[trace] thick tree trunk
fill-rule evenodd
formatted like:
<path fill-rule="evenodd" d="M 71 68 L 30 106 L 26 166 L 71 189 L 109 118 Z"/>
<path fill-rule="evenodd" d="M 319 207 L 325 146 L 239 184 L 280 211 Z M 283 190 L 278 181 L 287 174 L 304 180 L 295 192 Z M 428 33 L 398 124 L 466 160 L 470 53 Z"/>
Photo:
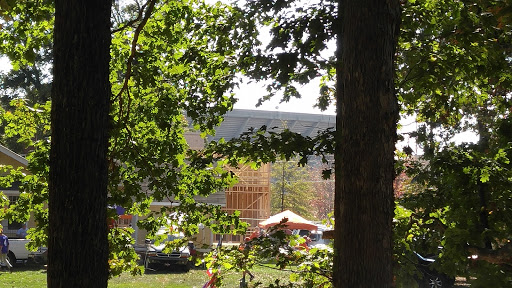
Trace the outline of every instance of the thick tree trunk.
<path fill-rule="evenodd" d="M 334 279 L 335 287 L 391 287 L 393 278 L 392 269 L 392 221 L 394 209 L 393 195 L 394 157 L 396 134 L 396 124 L 399 111 L 393 83 L 393 63 L 400 17 L 399 0 L 356 0 L 354 1 L 339 1 L 338 59 L 337 76 L 337 144 L 335 157 L 336 163 L 335 226 L 335 256 Z"/>
<path fill-rule="evenodd" d="M 107 195 L 107 167 L 106 156 L 108 145 L 110 85 L 109 80 L 110 18 L 111 1 L 97 0 L 57 0 L 55 4 L 54 57 L 54 74 L 52 92 L 51 139 L 49 196 L 48 287 L 107 287 L 108 279 L 108 248 L 106 215 Z"/>

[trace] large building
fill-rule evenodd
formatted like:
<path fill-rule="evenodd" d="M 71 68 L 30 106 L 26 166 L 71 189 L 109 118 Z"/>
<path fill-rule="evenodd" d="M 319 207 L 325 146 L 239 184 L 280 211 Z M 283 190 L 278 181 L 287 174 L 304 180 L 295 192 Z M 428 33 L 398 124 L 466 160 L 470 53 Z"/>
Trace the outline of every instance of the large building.
<path fill-rule="evenodd" d="M 330 128 L 335 128 L 335 123 L 336 119 L 335 115 L 312 114 L 289 112 L 237 109 L 228 113 L 225 117 L 224 121 L 216 130 L 216 135 L 208 140 L 218 140 L 222 138 L 229 140 L 237 137 L 244 132 L 248 131 L 251 127 L 257 129 L 263 126 L 270 128 L 275 127 L 275 130 L 279 131 L 285 128 L 302 135 L 311 137 L 316 136 L 318 132 Z"/>

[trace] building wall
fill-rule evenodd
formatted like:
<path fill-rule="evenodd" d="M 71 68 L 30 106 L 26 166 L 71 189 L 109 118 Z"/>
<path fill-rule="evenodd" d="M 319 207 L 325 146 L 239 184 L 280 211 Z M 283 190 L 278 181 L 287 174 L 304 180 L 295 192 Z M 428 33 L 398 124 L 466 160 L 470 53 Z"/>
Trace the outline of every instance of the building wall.
<path fill-rule="evenodd" d="M 229 188 L 225 191 L 226 197 L 226 206 L 224 210 L 231 213 L 237 210 L 241 212 L 240 219 L 250 224 L 248 233 L 251 233 L 258 224 L 260 222 L 270 217 L 270 174 L 271 164 L 265 164 L 257 170 L 252 169 L 246 165 L 232 170 L 239 178 L 239 183 Z M 226 235 L 227 241 L 237 242 L 243 240 L 238 237 L 234 237 L 230 235 Z"/>
<path fill-rule="evenodd" d="M 22 167 L 25 173 L 30 173 L 26 170 L 27 164 L 27 160 L 21 156 L 1 145 L 0 146 L 0 165 L 7 165 L 16 168 Z M 9 223 L 8 219 L 4 219 L 0 221 L 3 228 L 4 233 L 10 238 L 15 238 L 17 230 L 21 227 L 22 223 Z M 15 201 L 19 197 L 20 193 L 17 187 L 5 187 L 4 189 L 0 188 L 0 190 L 4 195 L 8 197 L 11 202 Z M 33 216 L 26 224 L 28 229 L 33 228 L 37 225 L 36 224 L 33 219 Z"/>
<path fill-rule="evenodd" d="M 231 213 L 235 211 L 240 211 L 240 216 L 241 220 L 249 223 L 249 228 L 248 233 L 252 233 L 258 223 L 270 217 L 270 164 L 265 164 L 257 170 L 253 170 L 248 166 L 242 166 L 238 168 L 230 168 L 240 179 L 238 183 L 222 192 L 215 193 L 206 198 L 202 197 L 197 197 L 197 202 L 203 202 L 222 206 L 224 211 Z M 201 227 L 199 233 L 193 236 L 194 243 L 196 247 L 209 246 L 211 247 L 217 244 L 221 235 L 214 235 L 208 227 Z M 135 235 L 137 245 L 142 245 L 146 239 L 147 231 L 136 228 L 137 216 L 132 219 L 132 227 L 136 230 Z M 238 235 L 222 235 L 224 244 L 239 243 L 243 240 L 244 236 Z M 151 206 L 151 210 L 158 213 L 163 206 L 176 205 L 176 203 L 155 202 Z M 119 227 L 124 227 L 120 224 Z"/>

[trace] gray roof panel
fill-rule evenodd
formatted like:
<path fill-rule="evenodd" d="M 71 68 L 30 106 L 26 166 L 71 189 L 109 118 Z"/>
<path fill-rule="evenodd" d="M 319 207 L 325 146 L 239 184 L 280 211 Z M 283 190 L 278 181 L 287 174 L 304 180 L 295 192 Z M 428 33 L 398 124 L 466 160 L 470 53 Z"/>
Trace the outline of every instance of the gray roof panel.
<path fill-rule="evenodd" d="M 324 130 L 330 127 L 335 128 L 336 116 L 334 115 L 314 114 L 287 112 L 240 109 L 236 109 L 226 114 L 224 122 L 220 126 L 216 128 L 216 135 L 208 139 L 217 141 L 222 138 L 229 140 L 237 137 L 244 132 L 248 131 L 251 127 L 258 129 L 265 125 L 269 128 L 278 127 L 277 132 L 286 127 L 294 132 L 299 133 L 305 136 L 313 137 L 317 135 L 318 131 Z"/>

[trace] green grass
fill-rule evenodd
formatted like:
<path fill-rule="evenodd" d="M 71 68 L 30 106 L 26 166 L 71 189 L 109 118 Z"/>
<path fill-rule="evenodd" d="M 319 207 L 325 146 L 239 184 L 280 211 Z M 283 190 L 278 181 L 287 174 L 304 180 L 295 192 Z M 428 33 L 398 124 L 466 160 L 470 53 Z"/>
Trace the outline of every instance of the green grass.
<path fill-rule="evenodd" d="M 109 281 L 109 287 L 118 288 L 127 288 L 131 287 L 144 288 L 157 288 L 161 287 L 184 288 L 200 288 L 209 280 L 205 269 L 192 269 L 187 273 L 168 270 L 153 272 L 149 272 L 141 276 L 133 276 L 126 274 L 114 278 Z M 47 275 L 45 270 L 38 266 L 24 266 L 20 265 L 14 268 L 13 273 L 4 272 L 0 272 L 0 286 L 3 288 L 41 288 L 46 287 L 47 279 Z M 254 281 L 260 281 L 264 283 L 269 283 L 273 282 L 277 279 L 284 281 L 288 281 L 290 272 L 277 270 L 265 267 L 258 266 L 253 268 L 252 272 L 256 277 Z M 239 287 L 239 281 L 243 273 L 230 272 L 225 274 L 224 285 L 221 287 Z"/>

